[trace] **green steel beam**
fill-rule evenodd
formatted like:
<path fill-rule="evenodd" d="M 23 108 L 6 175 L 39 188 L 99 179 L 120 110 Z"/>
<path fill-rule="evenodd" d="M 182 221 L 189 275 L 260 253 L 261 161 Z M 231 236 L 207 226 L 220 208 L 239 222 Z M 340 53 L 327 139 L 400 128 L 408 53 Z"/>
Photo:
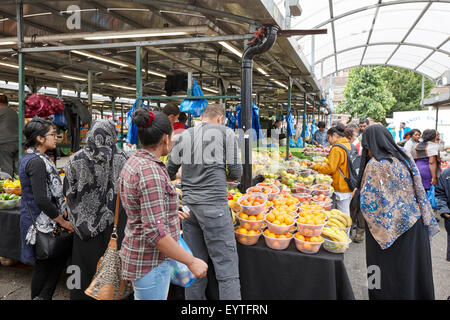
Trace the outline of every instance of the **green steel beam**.
<path fill-rule="evenodd" d="M 303 144 L 305 144 L 306 128 L 306 114 L 307 110 L 306 99 L 306 93 L 304 93 L 304 108 L 303 119 L 302 136 Z"/>
<path fill-rule="evenodd" d="M 288 103 L 287 110 L 287 114 L 289 114 L 291 110 L 291 104 L 292 86 L 292 80 L 290 76 L 289 78 L 288 97 Z M 290 138 L 286 131 L 286 138 L 287 136 L 286 143 L 286 161 L 290 160 L 289 159 L 290 148 L 289 141 Z"/>
<path fill-rule="evenodd" d="M 25 58 L 22 49 L 24 36 L 23 21 L 23 4 L 21 0 L 16 2 L 16 14 L 17 28 L 18 44 L 17 42 L 18 50 L 18 81 L 19 85 L 18 92 L 19 114 L 18 116 L 19 120 L 19 124 L 18 125 L 19 129 L 18 150 L 19 162 L 23 155 L 23 140 L 24 142 L 23 132 L 25 121 L 25 103 L 24 99 L 25 97 L 24 93 L 25 81 Z"/>

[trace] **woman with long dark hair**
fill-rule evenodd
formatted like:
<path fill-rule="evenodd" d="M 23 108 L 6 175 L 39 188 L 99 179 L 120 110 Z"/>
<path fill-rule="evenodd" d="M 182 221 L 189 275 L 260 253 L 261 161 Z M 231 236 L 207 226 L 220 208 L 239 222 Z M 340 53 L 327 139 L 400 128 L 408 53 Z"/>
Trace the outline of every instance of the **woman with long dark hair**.
<path fill-rule="evenodd" d="M 56 134 L 50 121 L 36 118 L 27 123 L 24 129 L 26 151 L 20 162 L 19 174 L 22 190 L 20 226 L 22 245 L 21 260 L 25 263 L 34 264 L 31 285 L 31 299 L 36 300 L 51 300 L 57 284 L 69 256 L 70 252 L 59 257 L 43 260 L 37 260 L 35 256 L 36 228 L 42 233 L 49 233 L 59 226 L 73 232 L 72 224 L 65 220 L 66 212 L 66 205 L 64 200 L 62 184 L 55 166 L 45 153 L 56 148 Z"/>
<path fill-rule="evenodd" d="M 119 185 L 120 191 L 120 197 L 128 218 L 121 250 L 123 279 L 133 281 L 135 300 L 163 300 L 167 299 L 170 282 L 169 258 L 185 263 L 197 278 L 205 277 L 208 265 L 202 260 L 195 257 L 181 247 L 178 243 L 180 232 L 180 217 L 187 217 L 178 213 L 178 197 L 174 187 L 171 182 L 167 169 L 159 157 L 168 155 L 172 147 L 172 136 L 173 128 L 168 116 L 161 112 L 150 112 L 144 108 L 140 108 L 133 113 L 132 118 L 138 128 L 137 133 L 143 148 L 138 150 L 134 156 L 127 161 L 120 175 Z"/>
<path fill-rule="evenodd" d="M 422 180 L 422 184 L 427 192 L 431 187 L 431 185 L 436 185 L 440 170 L 439 151 L 439 145 L 435 143 L 437 136 L 437 131 L 433 129 L 428 129 L 423 132 L 422 136 L 422 140 L 416 147 L 411 150 L 411 154 L 415 161 L 420 173 Z"/>
<path fill-rule="evenodd" d="M 369 289 L 369 299 L 434 299 L 434 294 L 430 242 L 431 238 L 440 230 L 433 214 L 432 209 L 421 182 L 420 175 L 413 159 L 406 154 L 394 141 L 389 131 L 381 125 L 373 125 L 366 128 L 363 134 L 362 141 L 363 151 L 358 183 L 360 206 L 361 212 L 366 222 L 366 255 L 367 267 L 377 271 L 375 276 L 380 280 L 373 283 L 374 287 Z"/>
<path fill-rule="evenodd" d="M 72 253 L 72 265 L 78 266 L 81 271 L 80 288 L 74 288 L 70 290 L 70 300 L 91 300 L 84 292 L 88 287 L 96 271 L 97 263 L 106 250 L 113 228 L 119 175 L 128 157 L 124 152 L 117 147 L 117 134 L 114 122 L 110 120 L 98 120 L 93 123 L 86 137 L 86 145 L 80 150 L 71 156 L 65 167 L 64 192 L 67 200 L 69 219 L 72 223 L 75 230 Z M 118 249 L 123 238 L 123 232 L 126 221 L 126 216 L 124 210 L 119 210 Z"/>
<path fill-rule="evenodd" d="M 418 129 L 411 129 L 413 130 L 409 131 L 410 138 L 408 140 L 404 145 L 404 149 L 409 152 L 413 149 L 419 144 L 421 136 L 421 131 Z"/>

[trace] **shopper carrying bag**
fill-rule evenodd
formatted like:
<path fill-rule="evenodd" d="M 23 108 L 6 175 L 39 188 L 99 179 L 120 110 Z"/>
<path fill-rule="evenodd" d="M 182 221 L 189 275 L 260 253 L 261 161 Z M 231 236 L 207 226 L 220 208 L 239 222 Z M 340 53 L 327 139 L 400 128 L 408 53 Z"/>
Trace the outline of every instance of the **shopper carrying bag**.
<path fill-rule="evenodd" d="M 118 238 L 117 229 L 119 217 L 120 201 L 119 191 L 118 190 L 116 205 L 113 231 L 111 235 L 109 243 L 104 255 L 99 260 L 97 266 L 97 271 L 89 287 L 85 290 L 85 294 L 97 300 L 118 300 L 127 298 L 133 291 L 132 281 L 122 280 L 122 269 L 120 252 L 117 248 L 117 240 Z"/>

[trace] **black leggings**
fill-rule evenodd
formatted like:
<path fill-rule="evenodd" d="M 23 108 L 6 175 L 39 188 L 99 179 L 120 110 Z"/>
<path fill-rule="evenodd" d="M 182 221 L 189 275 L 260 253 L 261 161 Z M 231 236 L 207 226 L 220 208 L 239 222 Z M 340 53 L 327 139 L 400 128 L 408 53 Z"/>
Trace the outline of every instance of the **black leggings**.
<path fill-rule="evenodd" d="M 61 275 L 67 263 L 68 256 L 58 257 L 58 258 L 43 260 L 36 260 L 33 270 L 31 284 L 31 299 L 38 297 L 45 300 L 52 300 L 53 295 Z"/>

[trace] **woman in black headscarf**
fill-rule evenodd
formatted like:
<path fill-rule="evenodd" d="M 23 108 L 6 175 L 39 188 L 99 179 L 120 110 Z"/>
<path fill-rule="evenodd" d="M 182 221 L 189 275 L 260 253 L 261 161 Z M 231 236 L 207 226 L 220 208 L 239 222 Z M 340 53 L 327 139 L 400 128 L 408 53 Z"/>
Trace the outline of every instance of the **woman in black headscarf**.
<path fill-rule="evenodd" d="M 89 285 L 96 271 L 97 262 L 105 251 L 112 233 L 117 193 L 117 185 L 120 173 L 128 157 L 124 152 L 117 147 L 117 134 L 115 124 L 110 120 L 101 120 L 94 122 L 86 137 L 86 145 L 71 157 L 65 168 L 64 191 L 67 201 L 70 221 L 73 225 L 75 231 L 72 254 L 72 264 L 81 268 L 81 289 L 70 289 L 70 300 L 92 299 L 83 293 Z M 120 210 L 118 232 L 118 244 L 119 248 L 123 237 L 123 232 L 127 219 L 124 210 Z"/>
<path fill-rule="evenodd" d="M 408 156 L 394 141 L 388 130 L 380 125 L 371 125 L 364 131 L 362 139 L 363 150 L 358 184 L 361 213 L 366 222 L 366 260 L 369 273 L 369 299 L 434 299 L 434 290 L 432 270 L 430 243 L 431 237 L 439 231 L 432 209 L 421 182 L 420 175 L 413 159 Z"/>

